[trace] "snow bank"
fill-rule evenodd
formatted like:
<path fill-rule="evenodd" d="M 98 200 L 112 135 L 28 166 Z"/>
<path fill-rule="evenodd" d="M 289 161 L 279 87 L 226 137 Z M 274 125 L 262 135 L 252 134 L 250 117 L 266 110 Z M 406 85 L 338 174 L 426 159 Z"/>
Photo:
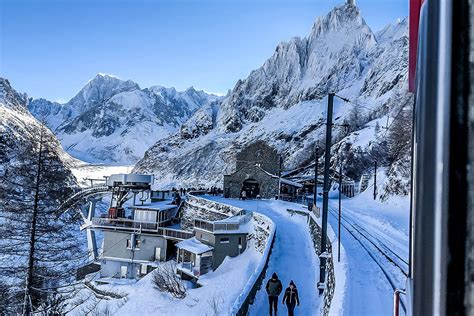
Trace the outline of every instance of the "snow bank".
<path fill-rule="evenodd" d="M 337 239 L 337 235 L 329 224 L 327 232 L 328 237 L 331 242 L 332 250 L 332 256 L 334 269 L 335 281 L 335 287 L 333 296 L 331 302 L 329 311 L 329 315 L 343 315 L 344 308 L 343 304 L 344 300 L 346 285 L 346 281 L 348 269 L 346 254 L 345 250 L 341 242 L 340 251 L 340 262 L 337 261 L 338 254 Z"/>

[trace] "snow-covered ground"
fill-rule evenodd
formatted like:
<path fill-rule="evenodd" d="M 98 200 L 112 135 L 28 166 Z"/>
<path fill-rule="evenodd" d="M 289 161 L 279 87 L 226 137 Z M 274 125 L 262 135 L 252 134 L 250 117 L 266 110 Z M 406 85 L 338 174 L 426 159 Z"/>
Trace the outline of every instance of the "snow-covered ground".
<path fill-rule="evenodd" d="M 373 201 L 373 194 L 370 189 L 351 199 L 344 199 L 342 203 L 343 215 L 350 221 L 357 224 L 362 229 L 367 230 L 376 238 L 380 240 L 394 251 L 400 255 L 403 259 L 408 260 L 409 232 L 409 197 L 390 197 L 386 203 L 382 203 L 378 200 Z M 329 204 L 337 210 L 337 200 L 332 199 Z"/>
<path fill-rule="evenodd" d="M 189 289 L 187 295 L 184 299 L 174 299 L 167 293 L 162 293 L 152 287 L 151 275 L 149 275 L 131 287 L 127 301 L 122 307 L 118 309 L 114 315 L 136 315 L 139 310 L 139 315 L 225 315 L 241 292 L 250 276 L 254 272 L 262 257 L 261 253 L 255 250 L 254 245 L 250 245 L 243 254 L 234 258 L 226 258 L 219 268 L 215 271 L 202 276 L 198 282 L 204 286 L 194 289 Z"/>
<path fill-rule="evenodd" d="M 268 314 L 268 299 L 265 290 L 265 284 L 271 274 L 275 271 L 278 275 L 285 289 L 292 279 L 298 288 L 301 304 L 296 310 L 295 315 L 320 315 L 320 299 L 317 288 L 317 283 L 319 280 L 319 260 L 315 252 L 307 223 L 305 217 L 297 215 L 291 215 L 286 209 L 302 208 L 300 205 L 288 202 L 272 200 L 248 200 L 244 201 L 211 196 L 207 198 L 239 207 L 266 215 L 274 221 L 277 227 L 276 232 L 276 238 L 270 258 L 265 280 L 260 291 L 257 294 L 254 304 L 250 307 L 249 315 L 264 315 Z M 286 313 L 286 307 L 279 302 L 280 315 Z"/>

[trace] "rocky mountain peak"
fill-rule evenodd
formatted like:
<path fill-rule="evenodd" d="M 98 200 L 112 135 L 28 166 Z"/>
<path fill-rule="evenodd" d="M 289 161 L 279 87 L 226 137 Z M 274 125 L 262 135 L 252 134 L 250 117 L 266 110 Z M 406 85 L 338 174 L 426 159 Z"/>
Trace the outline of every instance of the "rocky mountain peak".
<path fill-rule="evenodd" d="M 401 18 L 397 19 L 395 23 L 388 24 L 388 25 L 384 27 L 381 31 L 377 32 L 375 36 L 376 36 L 378 42 L 383 43 L 387 41 L 391 41 L 396 40 L 405 36 L 408 37 L 408 18 L 404 17 L 406 18 L 401 19 Z"/>
<path fill-rule="evenodd" d="M 368 57 L 377 45 L 375 35 L 365 22 L 360 13 L 359 8 L 350 1 L 344 5 L 333 9 L 326 15 L 317 19 L 308 37 L 303 38 L 295 37 L 287 42 L 283 42 L 278 45 L 273 55 L 259 68 L 251 72 L 247 79 L 238 81 L 231 93 L 224 99 L 219 119 L 218 128 L 226 132 L 237 132 L 247 123 L 261 121 L 271 109 L 277 107 L 288 108 L 302 101 L 320 99 L 324 97 L 328 91 L 339 91 L 346 88 L 362 76 L 367 62 Z"/>
<path fill-rule="evenodd" d="M 69 116 L 73 116 L 85 112 L 94 106 L 107 100 L 114 95 L 123 92 L 141 89 L 138 84 L 130 80 L 125 81 L 111 75 L 99 73 L 92 79 L 88 81 L 84 87 L 80 90 L 76 96 L 66 103 L 65 107 L 70 112 Z"/>
<path fill-rule="evenodd" d="M 19 93 L 11 87 L 10 81 L 4 78 L 0 78 L 0 104 L 4 104 L 3 105 L 14 110 L 23 112 L 27 111 L 28 101 L 27 95 Z"/>
<path fill-rule="evenodd" d="M 340 7 L 336 7 L 332 10 L 325 16 L 319 17 L 315 22 L 312 28 L 309 38 L 310 40 L 318 37 L 324 34 L 331 32 L 337 32 L 344 29 L 352 28 L 368 28 L 368 27 L 360 13 L 359 8 L 352 4 L 348 3 Z"/>
<path fill-rule="evenodd" d="M 97 161 L 101 162 L 108 161 L 116 162 L 133 163 L 141 157 L 146 149 L 159 139 L 177 131 L 183 122 L 187 120 L 200 107 L 217 98 L 202 91 L 198 91 L 191 87 L 184 91 L 178 91 L 174 88 L 159 86 L 141 89 L 138 84 L 130 80 L 125 81 L 111 75 L 99 73 L 86 84 L 75 97 L 63 105 L 42 99 L 31 100 L 29 107 L 32 114 L 39 118 L 45 116 L 48 125 L 60 139 L 65 149 L 77 158 L 93 162 Z"/>

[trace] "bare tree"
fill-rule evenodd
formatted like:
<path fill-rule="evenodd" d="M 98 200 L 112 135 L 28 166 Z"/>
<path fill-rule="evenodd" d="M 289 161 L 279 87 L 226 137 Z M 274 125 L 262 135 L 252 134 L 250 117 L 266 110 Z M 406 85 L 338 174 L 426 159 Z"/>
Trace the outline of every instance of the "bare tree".
<path fill-rule="evenodd" d="M 209 306 L 213 316 L 218 316 L 222 306 L 224 302 L 224 300 L 222 296 L 219 292 L 215 292 L 213 296 L 208 299 L 207 302 Z"/>
<path fill-rule="evenodd" d="M 160 264 L 153 273 L 153 281 L 155 288 L 163 292 L 169 292 L 173 297 L 178 298 L 184 298 L 186 295 L 186 289 L 183 282 L 180 278 L 176 273 L 176 264 L 171 261 Z"/>

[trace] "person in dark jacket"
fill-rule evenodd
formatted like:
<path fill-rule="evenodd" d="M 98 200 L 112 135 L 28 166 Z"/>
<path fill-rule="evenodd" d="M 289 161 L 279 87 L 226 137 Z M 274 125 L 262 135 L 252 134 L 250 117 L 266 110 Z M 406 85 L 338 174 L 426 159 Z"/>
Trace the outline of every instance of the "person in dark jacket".
<path fill-rule="evenodd" d="M 288 316 L 294 316 L 294 310 L 296 305 L 298 306 L 300 305 L 297 288 L 293 281 L 292 279 L 285 291 L 284 298 L 283 296 L 282 304 L 286 304 L 288 311 Z"/>
<path fill-rule="evenodd" d="M 282 290 L 282 284 L 278 277 L 276 273 L 273 273 L 272 277 L 268 281 L 266 285 L 266 290 L 268 295 L 269 301 L 269 308 L 270 316 L 272 316 L 272 311 L 274 311 L 274 315 L 276 316 L 277 314 L 278 300 L 278 296 L 281 294 Z"/>

